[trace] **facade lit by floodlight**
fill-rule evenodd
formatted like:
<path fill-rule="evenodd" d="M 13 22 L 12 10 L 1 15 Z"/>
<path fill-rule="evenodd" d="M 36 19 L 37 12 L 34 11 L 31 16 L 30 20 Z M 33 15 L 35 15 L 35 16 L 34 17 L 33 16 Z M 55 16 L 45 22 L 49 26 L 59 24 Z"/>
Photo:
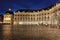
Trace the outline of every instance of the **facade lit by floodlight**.
<path fill-rule="evenodd" d="M 48 10 L 36 11 L 32 10 L 34 11 L 30 10 L 19 10 L 14 13 L 14 24 L 47 24 L 45 25 L 50 24 L 58 24 L 59 20 L 58 22 L 59 16 L 57 15 L 60 15 L 60 9 L 59 11 L 60 7 L 60 4 L 55 4 L 57 5 Z"/>

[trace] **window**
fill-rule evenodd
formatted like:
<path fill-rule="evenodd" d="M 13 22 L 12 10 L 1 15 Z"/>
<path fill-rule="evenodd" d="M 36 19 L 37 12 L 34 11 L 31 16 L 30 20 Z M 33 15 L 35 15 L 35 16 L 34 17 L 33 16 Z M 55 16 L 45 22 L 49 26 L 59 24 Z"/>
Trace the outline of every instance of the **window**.
<path fill-rule="evenodd" d="M 31 16 L 32 16 L 32 15 L 31 14 Z"/>
<path fill-rule="evenodd" d="M 38 14 L 37 16 L 39 16 Z"/>
<path fill-rule="evenodd" d="M 15 16 L 17 16 L 16 14 Z"/>
<path fill-rule="evenodd" d="M 39 16 L 39 21 L 41 19 Z"/>
<path fill-rule="evenodd" d="M 46 13 L 45 14 L 46 16 Z"/>
<path fill-rule="evenodd" d="M 23 14 L 23 16 L 24 16 L 24 15 Z"/>
<path fill-rule="evenodd" d="M 18 16 L 19 16 L 19 15 L 18 14 Z"/>
<path fill-rule="evenodd" d="M 16 18 L 15 19 L 16 21 Z"/>
<path fill-rule="evenodd" d="M 43 15 L 43 14 L 42 13 L 42 15 Z"/>
<path fill-rule="evenodd" d="M 49 13 L 48 14 L 49 16 Z"/>
<path fill-rule="evenodd" d="M 49 15 L 48 18 L 49 20 Z"/>
<path fill-rule="evenodd" d="M 20 16 L 22 16 L 21 14 Z"/>

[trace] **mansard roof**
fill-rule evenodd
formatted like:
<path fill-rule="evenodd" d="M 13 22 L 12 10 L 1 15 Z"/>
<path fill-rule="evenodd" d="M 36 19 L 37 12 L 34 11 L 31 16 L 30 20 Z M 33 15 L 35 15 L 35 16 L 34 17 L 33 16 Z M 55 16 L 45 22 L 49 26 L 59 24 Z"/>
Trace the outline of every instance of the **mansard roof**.
<path fill-rule="evenodd" d="M 20 9 L 15 12 L 19 12 L 17 11 L 24 12 L 22 11 L 26 12 L 33 12 L 33 11 L 37 12 L 39 10 L 35 10 L 25 9 Z"/>
<path fill-rule="evenodd" d="M 13 12 L 11 11 L 6 11 L 5 14 L 10 13 L 8 14 L 13 14 Z"/>

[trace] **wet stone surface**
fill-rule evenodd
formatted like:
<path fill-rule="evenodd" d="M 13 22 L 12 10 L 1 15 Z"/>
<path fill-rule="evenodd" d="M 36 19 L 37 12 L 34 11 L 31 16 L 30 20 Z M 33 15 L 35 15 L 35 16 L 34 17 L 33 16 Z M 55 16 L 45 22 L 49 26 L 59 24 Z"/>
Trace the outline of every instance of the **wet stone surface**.
<path fill-rule="evenodd" d="M 0 25 L 0 40 L 60 40 L 60 29 L 52 28 L 39 25 L 40 26 L 34 25 Z"/>

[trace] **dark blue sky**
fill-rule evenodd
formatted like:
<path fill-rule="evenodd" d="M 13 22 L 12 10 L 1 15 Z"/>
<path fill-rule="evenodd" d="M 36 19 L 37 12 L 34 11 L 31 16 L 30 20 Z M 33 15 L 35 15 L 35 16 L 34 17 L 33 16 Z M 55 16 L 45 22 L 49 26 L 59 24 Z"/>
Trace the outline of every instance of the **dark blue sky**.
<path fill-rule="evenodd" d="M 0 0 L 0 12 L 2 13 L 8 10 L 8 8 L 12 8 L 12 11 L 15 11 L 19 9 L 34 9 L 37 10 L 35 9 L 40 9 L 48 7 L 55 4 L 57 1 L 60 1 L 60 0 L 4 0 Z"/>

